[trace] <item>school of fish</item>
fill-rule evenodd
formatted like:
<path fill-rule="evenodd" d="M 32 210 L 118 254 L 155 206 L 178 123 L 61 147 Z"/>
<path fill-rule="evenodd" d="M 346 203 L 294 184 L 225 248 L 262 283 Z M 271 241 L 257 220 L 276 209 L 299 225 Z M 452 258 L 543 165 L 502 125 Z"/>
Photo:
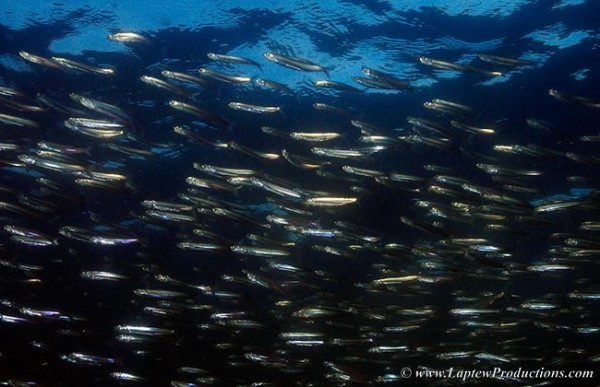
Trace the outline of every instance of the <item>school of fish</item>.
<path fill-rule="evenodd" d="M 6 340 L 0 343 L 0 384 L 15 386 L 67 385 L 72 380 L 86 381 L 84 385 L 258 386 L 395 384 L 405 381 L 402 369 L 494 368 L 594 369 L 600 363 L 600 286 L 597 281 L 600 253 L 599 132 L 570 136 L 567 130 L 536 115 L 514 126 L 502 125 L 503 116 L 481 110 L 442 93 L 424 99 L 412 81 L 378 68 L 357 68 L 352 85 L 334 80 L 335 63 L 323 64 L 273 50 L 250 59 L 211 51 L 199 66 L 137 63 L 136 92 L 118 89 L 119 65 L 90 64 L 80 58 L 55 57 L 22 51 L 17 54 L 39 74 L 64 80 L 53 89 L 5 82 L 0 89 L 0 220 L 0 327 Z M 519 68 L 538 72 L 533 61 L 498 54 L 481 54 L 467 65 L 424 56 L 414 59 L 424 75 L 458 70 L 464 77 L 495 78 Z M 422 107 L 390 125 L 369 117 L 360 108 L 335 103 L 346 94 L 376 105 L 399 94 L 412 94 Z M 574 116 L 600 117 L 600 96 L 580 96 L 556 87 L 548 78 L 547 94 L 534 97 L 567 109 Z M 323 76 L 306 84 L 314 95 L 298 94 L 292 86 L 268 78 L 276 66 Z M 107 37 L 133 51 L 157 49 L 152 36 L 120 31 Z M 488 382 L 524 385 L 551 385 L 553 381 L 502 378 Z M 427 383 L 456 386 L 462 380 L 438 379 Z M 549 184 L 564 188 L 556 197 L 546 190 Z M 386 91 L 370 102 L 373 91 Z"/>

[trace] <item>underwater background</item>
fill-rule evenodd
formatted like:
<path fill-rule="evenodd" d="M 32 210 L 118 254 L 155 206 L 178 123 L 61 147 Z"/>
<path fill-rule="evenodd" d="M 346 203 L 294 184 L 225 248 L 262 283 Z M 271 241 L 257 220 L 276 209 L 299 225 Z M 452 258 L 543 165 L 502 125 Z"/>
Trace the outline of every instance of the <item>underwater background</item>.
<path fill-rule="evenodd" d="M 0 1 L 0 385 L 98 385 L 247 386 L 416 384 L 563 385 L 569 371 L 595 370 L 600 360 L 599 209 L 600 123 L 600 4 L 593 1 L 220 1 Z M 508 373 L 469 379 L 448 375 L 447 370 L 495 370 L 557 370 L 565 373 L 533 377 Z M 447 374 L 416 375 L 433 369 Z M 575 382 L 593 385 L 595 378 Z"/>

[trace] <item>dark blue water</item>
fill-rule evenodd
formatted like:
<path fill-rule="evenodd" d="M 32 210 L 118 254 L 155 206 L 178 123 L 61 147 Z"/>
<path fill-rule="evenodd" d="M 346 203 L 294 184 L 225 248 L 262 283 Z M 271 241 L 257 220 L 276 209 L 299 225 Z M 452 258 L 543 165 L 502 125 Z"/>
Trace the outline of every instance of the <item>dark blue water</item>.
<path fill-rule="evenodd" d="M 0 122 L 0 143 L 17 144 L 18 150 L 0 150 L 0 223 L 37 230 L 54 238 L 55 246 L 39 247 L 17 242 L 6 229 L 0 237 L 0 381 L 6 385 L 111 385 L 116 383 L 147 385 L 331 385 L 378 384 L 403 369 L 526 369 L 589 370 L 598 365 L 598 300 L 577 300 L 572 293 L 598 293 L 598 231 L 581 230 L 581 222 L 598 222 L 598 142 L 580 140 L 582 136 L 598 136 L 600 67 L 598 3 L 577 1 L 481 2 L 360 2 L 346 1 L 304 2 L 300 5 L 234 2 L 204 6 L 191 2 L 142 4 L 37 2 L 28 9 L 11 5 L 0 11 L 0 85 L 21 91 L 24 97 L 2 97 L 40 107 L 39 94 L 72 110 L 48 109 L 33 114 L 0 100 L 0 113 L 37 121 L 37 128 Z M 380 239 L 374 243 L 343 235 L 333 239 L 299 236 L 280 226 L 262 227 L 195 210 L 195 222 L 169 222 L 151 218 L 141 203 L 146 199 L 184 203 L 178 195 L 190 188 L 184 178 L 194 176 L 218 180 L 193 169 L 193 163 L 251 169 L 283 180 L 311 196 L 357 196 L 358 204 L 340 208 L 316 209 L 251 186 L 233 192 L 204 191 L 221 204 L 266 225 L 268 215 L 277 215 L 325 229 L 335 228 L 337 220 L 359 225 Z M 318 102 L 349 110 L 355 119 L 379 126 L 383 135 L 404 138 L 416 134 L 406 117 L 419 117 L 438 122 L 452 132 L 449 146 L 443 149 L 401 140 L 361 160 L 318 158 L 310 147 L 349 149 L 366 147 L 349 118 L 312 108 Z M 87 148 L 89 153 L 75 157 L 89 171 L 116 172 L 127 177 L 127 185 L 104 189 L 79 186 L 74 174 L 21 164 L 18 156 L 36 154 L 40 140 Z M 119 107 L 131 117 L 125 135 L 113 140 L 96 139 L 69 130 L 64 123 L 77 110 L 99 118 L 68 97 L 72 92 Z M 201 67 L 236 75 L 273 80 L 290 86 L 293 94 L 262 88 L 254 82 L 236 85 L 214 81 L 208 87 L 170 81 L 192 93 L 186 98 L 140 82 L 143 75 L 161 78 L 162 69 L 196 75 Z M 212 141 L 235 142 L 258 151 L 280 154 L 282 149 L 326 164 L 319 170 L 335 174 L 331 179 L 296 167 L 281 158 L 272 162 L 193 141 L 172 131 L 179 124 Z M 364 66 L 391 74 L 411 84 L 413 91 L 369 89 L 357 94 L 313 86 L 313 81 L 327 79 L 363 88 L 352 80 Z M 282 243 L 295 243 L 290 256 L 279 261 L 300 268 L 292 273 L 273 269 L 266 258 L 233 254 L 230 245 L 253 245 L 247 235 L 258 234 Z M 435 175 L 451 175 L 516 199 L 525 206 L 513 214 L 508 207 L 482 211 L 479 205 L 501 205 L 434 181 Z M 480 163 L 540 171 L 541 175 L 515 179 L 534 192 L 513 192 L 476 166 Z M 133 237 L 140 243 L 113 247 L 75 240 L 58 232 L 66 226 Z M 56 68 L 27 62 L 18 55 L 23 51 L 46 58 L 63 57 L 93 66 L 114 68 L 112 76 Z M 343 165 L 425 178 L 420 184 L 382 184 L 371 177 L 344 174 Z M 260 132 L 263 125 L 286 132 L 337 132 L 343 136 L 332 143 L 304 143 Z M 547 213 L 535 212 L 536 200 L 569 193 L 570 189 L 583 189 L 578 207 Z M 197 227 L 220 235 L 223 252 L 199 253 L 176 248 L 181 241 L 205 241 L 192 233 Z M 296 71 L 265 60 L 267 51 L 307 59 L 324 67 L 329 73 Z M 142 343 L 124 342 L 115 327 L 124 325 L 148 326 L 174 330 L 165 337 L 141 336 Z M 466 119 L 423 108 L 423 103 L 438 98 L 473 107 L 474 114 Z M 228 120 L 224 128 L 168 106 L 173 98 L 200 107 Z M 504 73 L 498 77 L 431 67 L 419 63 L 420 56 Z M 502 258 L 475 252 L 450 239 L 481 238 L 507 254 Z M 514 145 L 548 148 L 558 154 L 538 156 L 497 152 L 493 145 Z M 318 332 L 323 343 L 303 346 L 285 341 L 282 332 Z M 135 31 L 152 41 L 150 45 L 110 42 L 105 36 L 120 31 Z M 260 328 L 228 326 L 212 314 L 244 311 L 243 318 L 260 324 Z M 163 289 L 182 292 L 184 296 L 165 303 L 133 293 L 137 289 Z M 260 115 L 229 109 L 231 101 L 282 108 L 278 114 Z M 240 56 L 258 62 L 262 68 L 211 61 L 208 52 Z M 513 67 L 480 61 L 478 53 L 532 61 L 532 65 Z M 130 279 L 115 282 L 87 280 L 80 273 L 93 270 L 121 273 Z M 452 119 L 496 131 L 490 136 L 455 131 L 449 124 Z M 391 286 L 373 285 L 380 278 L 420 275 L 423 281 Z M 301 318 L 297 312 L 306 307 L 329 307 L 337 311 L 328 317 Z M 41 190 L 37 177 L 47 177 L 65 188 L 66 195 Z M 568 270 L 540 273 L 526 268 L 539 263 L 569 266 Z M 456 316 L 455 308 L 494 309 L 493 315 Z M 456 202 L 473 206 L 471 211 L 502 216 L 500 220 L 457 212 Z M 549 89 L 588 99 L 566 104 L 549 95 Z M 75 352 L 110 360 L 73 363 L 64 359 Z M 142 155 L 123 154 L 106 147 L 110 143 L 147 151 Z M 418 201 L 434 202 L 447 216 L 438 216 L 417 205 Z M 531 117 L 550 123 L 552 131 L 531 128 L 525 121 Z M 32 316 L 26 308 L 58 311 L 62 317 Z M 531 379 L 486 379 L 484 383 L 527 384 Z M 275 206 L 281 203 L 313 213 L 304 217 Z M 266 278 L 271 287 L 249 282 L 248 272 Z M 24 204 L 26 197 L 46 202 L 45 211 Z M 413 380 L 415 384 L 460 383 L 452 379 Z M 530 310 L 526 302 L 550 303 L 550 310 Z M 341 255 L 317 251 L 315 245 L 339 248 Z M 162 307 L 171 312 L 157 317 L 144 307 Z M 499 222 L 511 231 L 495 233 L 487 225 Z M 116 371 L 135 375 L 140 379 L 121 382 Z M 454 191 L 444 196 L 431 191 L 436 184 Z M 378 353 L 380 346 L 404 346 L 408 349 Z M 424 170 L 427 163 L 449 169 L 443 173 Z M 389 333 L 394 326 L 417 326 L 403 333 Z M 413 316 L 411 309 L 432 309 L 432 314 Z M 203 368 L 200 374 L 185 373 L 180 367 Z M 165 274 L 179 282 L 163 283 L 156 276 Z M 441 354 L 461 352 L 466 355 L 448 360 Z M 408 226 L 403 217 L 429 227 Z M 392 253 L 386 244 L 406 246 Z M 564 379 L 536 379 L 560 385 Z M 234 297 L 215 296 L 219 291 L 235 293 Z M 16 212 L 3 203 L 21 206 Z M 503 358 L 488 360 L 481 353 Z M 210 293 L 192 286 L 211 287 Z"/>

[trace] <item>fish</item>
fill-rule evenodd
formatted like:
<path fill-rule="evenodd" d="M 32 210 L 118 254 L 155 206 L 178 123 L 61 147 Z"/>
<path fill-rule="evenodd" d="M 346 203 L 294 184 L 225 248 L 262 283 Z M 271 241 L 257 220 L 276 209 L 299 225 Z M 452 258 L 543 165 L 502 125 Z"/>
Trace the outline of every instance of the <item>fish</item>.
<path fill-rule="evenodd" d="M 164 89 L 178 95 L 186 96 L 190 96 L 192 94 L 188 90 L 171 84 L 163 80 L 150 76 L 142 75 L 140 78 L 141 81 L 147 84 L 160 88 Z"/>
<path fill-rule="evenodd" d="M 56 62 L 51 59 L 32 54 L 28 52 L 24 51 L 20 51 L 19 54 L 20 57 L 25 60 L 32 63 L 41 65 L 52 68 L 59 69 L 63 69 L 60 64 Z"/>
<path fill-rule="evenodd" d="M 259 78 L 257 78 L 254 80 L 257 85 L 264 87 L 270 88 L 277 91 L 289 94 L 295 94 L 295 92 L 287 85 L 280 82 Z"/>
<path fill-rule="evenodd" d="M 600 108 L 600 101 L 596 101 L 586 97 L 570 95 L 566 93 L 559 91 L 555 89 L 549 89 L 548 92 L 549 95 L 562 102 L 565 102 L 571 104 L 585 107 Z"/>
<path fill-rule="evenodd" d="M 208 139 L 189 129 L 181 126 L 174 126 L 173 131 L 178 134 L 182 135 L 191 139 L 199 143 L 203 143 L 209 145 L 218 149 L 228 148 L 229 144 L 218 141 L 215 141 Z M 206 113 L 202 112 L 198 112 L 201 117 L 208 115 L 210 118 L 210 114 L 207 112 Z M 182 110 L 179 107 L 178 110 Z M 220 122 L 218 119 L 216 122 Z"/>
<path fill-rule="evenodd" d="M 208 58 L 213 60 L 218 61 L 229 63 L 238 64 L 250 65 L 258 67 L 260 69 L 262 69 L 259 63 L 249 59 L 237 56 L 226 55 L 210 52 L 206 54 Z"/>
<path fill-rule="evenodd" d="M 72 353 L 61 355 L 59 359 L 72 363 L 77 364 L 97 366 L 109 365 L 118 364 L 122 364 L 122 359 L 116 358 L 106 357 L 88 353 L 72 352 Z"/>
<path fill-rule="evenodd" d="M 533 118 L 529 118 L 525 120 L 527 125 L 535 129 L 544 130 L 552 133 L 556 133 L 557 132 L 557 128 L 556 128 L 550 123 L 546 121 L 539 119 Z"/>
<path fill-rule="evenodd" d="M 250 184 L 256 187 L 261 188 L 267 191 L 283 197 L 294 199 L 301 199 L 303 195 L 297 189 L 285 187 L 285 186 L 269 181 L 265 179 L 261 179 L 256 177 L 250 177 Z"/>
<path fill-rule="evenodd" d="M 0 113 L 0 122 L 4 123 L 4 124 L 22 127 L 38 128 L 40 125 L 36 121 L 26 118 Z"/>
<path fill-rule="evenodd" d="M 370 78 L 358 76 L 351 76 L 352 80 L 357 83 L 366 87 L 371 88 L 381 89 L 388 90 L 398 90 L 399 88 L 398 86 L 390 83 L 384 80 L 379 79 L 375 78 Z M 402 87 L 399 89 L 404 89 L 407 87 Z"/>
<path fill-rule="evenodd" d="M 470 107 L 458 103 L 445 100 L 441 99 L 433 99 L 432 101 L 424 103 L 424 107 L 442 112 L 456 115 L 461 116 L 468 116 L 472 114 L 474 110 Z"/>
<path fill-rule="evenodd" d="M 264 58 L 274 63 L 293 69 L 302 71 L 317 72 L 322 72 L 329 77 L 329 73 L 327 69 L 315 63 L 305 59 L 273 53 L 274 52 L 265 52 L 263 55 Z"/>
<path fill-rule="evenodd" d="M 346 159 L 347 158 L 359 158 L 361 159 L 367 157 L 361 150 L 351 149 L 321 148 L 323 147 L 312 147 L 311 152 L 316 155 L 321 156 Z"/>
<path fill-rule="evenodd" d="M 353 116 L 353 113 L 347 110 L 337 107 L 323 103 L 313 103 L 313 108 L 317 110 L 324 111 L 336 114 L 341 116 L 345 116 L 349 117 Z"/>
<path fill-rule="evenodd" d="M 56 240 L 49 236 L 39 231 L 26 228 L 14 225 L 5 225 L 3 228 L 4 230 L 12 235 L 34 239 L 45 245 L 55 245 L 59 243 Z"/>
<path fill-rule="evenodd" d="M 46 141 L 40 141 L 36 144 L 39 149 L 53 152 L 57 153 L 72 154 L 90 154 L 90 147 L 77 147 L 66 144 L 62 144 Z"/>
<path fill-rule="evenodd" d="M 258 174 L 258 172 L 254 170 L 250 169 L 238 168 L 233 168 L 221 167 L 212 165 L 195 163 L 193 165 L 194 169 L 198 170 L 202 172 L 220 177 L 252 176 Z"/>
<path fill-rule="evenodd" d="M 233 84 L 239 84 L 251 82 L 252 79 L 250 77 L 239 75 L 232 75 L 219 72 L 206 68 L 200 68 L 198 71 L 199 74 L 204 77 L 222 82 Z"/>
<path fill-rule="evenodd" d="M 275 153 L 263 152 L 251 149 L 246 146 L 240 144 L 232 141 L 227 144 L 229 149 L 233 149 L 241 152 L 248 155 L 262 159 L 269 160 L 276 160 L 280 158 L 279 154 Z"/>
<path fill-rule="evenodd" d="M 68 128 L 91 137 L 103 139 L 108 139 L 122 136 L 125 132 L 125 126 L 122 124 L 109 121 L 99 120 L 94 120 L 83 118 L 70 118 L 63 123 Z"/>
<path fill-rule="evenodd" d="M 21 98 L 26 97 L 24 93 L 16 89 L 10 87 L 4 86 L 0 86 L 0 94 L 1 96 L 14 97 Z"/>
<path fill-rule="evenodd" d="M 357 202 L 358 198 L 354 197 L 312 197 L 314 198 L 309 198 L 304 201 L 304 204 L 308 206 L 325 207 L 337 207 L 355 203 Z"/>
<path fill-rule="evenodd" d="M 94 111 L 98 113 L 112 118 L 128 126 L 132 126 L 132 119 L 124 110 L 117 106 L 110 104 L 75 93 L 70 93 L 69 96 L 71 99 L 79 103 L 88 109 Z"/>
<path fill-rule="evenodd" d="M 235 245 L 231 247 L 231 251 L 237 254 L 244 255 L 248 255 L 262 257 L 277 257 L 288 256 L 290 255 L 289 251 L 284 250 L 280 249 L 255 247 L 249 246 Z"/>
<path fill-rule="evenodd" d="M 421 56 L 419 59 L 420 63 L 437 68 L 443 69 L 460 71 L 477 73 L 482 75 L 495 77 L 503 75 L 502 72 L 496 71 L 490 71 L 484 70 L 467 65 L 460 64 L 452 62 L 444 61 L 427 57 Z"/>
<path fill-rule="evenodd" d="M 283 149 L 281 152 L 282 157 L 286 160 L 292 165 L 301 169 L 312 170 L 320 169 L 323 166 L 327 164 L 327 163 L 317 161 L 312 159 L 297 155 L 289 153 L 288 149 Z"/>
<path fill-rule="evenodd" d="M 488 54 L 478 54 L 477 56 L 480 60 L 491 63 L 507 66 L 525 66 L 534 65 L 535 63 L 534 61 L 519 59 L 511 58 L 500 56 Z"/>
<path fill-rule="evenodd" d="M 81 277 L 86 279 L 98 281 L 122 281 L 132 279 L 125 275 L 117 273 L 112 272 L 98 271 L 84 271 L 80 273 Z"/>
<path fill-rule="evenodd" d="M 362 93 L 362 90 L 361 90 L 350 85 L 344 84 L 344 83 L 327 80 L 318 80 L 313 82 L 313 86 L 333 89 L 338 91 L 351 92 Z"/>
<path fill-rule="evenodd" d="M 194 105 L 189 104 L 185 102 L 174 100 L 170 100 L 168 103 L 170 107 L 180 111 L 188 113 L 198 117 L 205 121 L 209 124 L 218 127 L 225 128 L 229 128 L 229 122 L 224 118 L 212 112 Z M 181 126 L 177 126 L 177 128 L 181 128 Z"/>
<path fill-rule="evenodd" d="M 478 134 L 491 135 L 495 134 L 495 132 L 494 128 L 485 128 L 469 125 L 464 123 L 456 120 L 451 120 L 450 123 L 454 128 L 466 131 L 471 133 Z"/>
<path fill-rule="evenodd" d="M 451 137 L 451 132 L 447 128 L 440 124 L 434 121 L 418 117 L 410 116 L 406 118 L 408 122 L 416 128 L 420 129 L 424 129 L 444 136 Z"/>
<path fill-rule="evenodd" d="M 409 83 L 390 74 L 364 66 L 360 69 L 362 73 L 373 78 L 382 84 L 387 84 L 390 88 L 394 88 L 400 90 L 406 90 L 413 91 L 414 89 Z"/>
<path fill-rule="evenodd" d="M 271 113 L 276 113 L 281 111 L 281 108 L 278 106 L 263 106 L 255 105 L 239 102 L 229 102 L 228 105 L 231 109 L 236 110 L 247 112 L 260 114 Z"/>
<path fill-rule="evenodd" d="M 177 72 L 168 70 L 162 70 L 161 75 L 166 78 L 174 79 L 181 82 L 197 84 L 206 87 L 210 87 L 211 83 L 204 78 L 198 77 L 184 73 Z"/>
<path fill-rule="evenodd" d="M 82 164 L 73 163 L 69 161 L 65 162 L 54 159 L 50 159 L 42 157 L 29 155 L 25 154 L 18 155 L 18 159 L 28 165 L 32 166 L 36 166 L 41 168 L 59 172 L 67 173 L 84 172 L 86 171 L 86 167 Z"/>
<path fill-rule="evenodd" d="M 114 68 L 92 66 L 87 64 L 82 63 L 69 59 L 61 57 L 51 57 L 51 60 L 56 63 L 60 66 L 66 68 L 70 70 L 75 70 L 84 72 L 89 73 L 107 75 L 114 75 L 115 73 Z"/>
<path fill-rule="evenodd" d="M 0 104 L 10 108 L 16 110 L 23 112 L 34 112 L 39 113 L 44 111 L 44 108 L 34 105 L 24 103 L 17 101 L 19 100 L 5 98 L 0 95 Z"/>
<path fill-rule="evenodd" d="M 116 32 L 118 33 L 109 34 L 107 37 L 108 40 L 128 44 L 140 44 L 150 46 L 154 45 L 152 41 L 148 38 L 140 34 L 133 32 Z"/>
<path fill-rule="evenodd" d="M 329 132 L 314 133 L 312 132 L 293 132 L 289 134 L 292 139 L 313 142 L 323 142 L 333 140 L 341 137 L 341 133 Z"/>

